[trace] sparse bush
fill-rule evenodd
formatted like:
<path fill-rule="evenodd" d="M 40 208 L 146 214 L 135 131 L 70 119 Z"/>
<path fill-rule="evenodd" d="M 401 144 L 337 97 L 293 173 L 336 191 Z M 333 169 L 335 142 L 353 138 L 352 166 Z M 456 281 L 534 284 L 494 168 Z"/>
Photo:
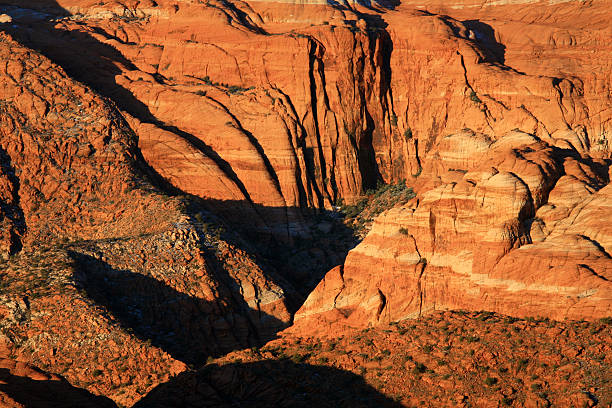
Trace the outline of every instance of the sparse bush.
<path fill-rule="evenodd" d="M 397 126 L 397 123 L 398 119 L 396 115 L 395 114 L 391 114 L 390 117 L 390 124 L 395 127 Z"/>
<path fill-rule="evenodd" d="M 472 90 L 470 93 L 470 98 L 473 102 L 478 104 L 482 103 L 481 99 L 477 96 L 476 92 Z"/>
<path fill-rule="evenodd" d="M 485 382 L 486 385 L 488 386 L 492 386 L 498 383 L 498 379 L 494 377 L 486 377 Z"/>
<path fill-rule="evenodd" d="M 411 187 L 407 187 L 404 179 L 395 184 L 387 184 L 379 183 L 376 189 L 369 189 L 364 193 L 365 197 L 360 200 L 354 205 L 345 205 L 339 200 L 337 204 L 347 219 L 352 220 L 353 227 L 359 235 L 363 231 L 366 224 L 372 221 L 374 217 L 386 210 L 396 206 L 404 204 L 416 196 L 416 195 Z"/>
<path fill-rule="evenodd" d="M 404 136 L 406 140 L 409 140 L 413 138 L 413 133 L 411 129 L 412 128 L 407 128 L 404 133 Z"/>
<path fill-rule="evenodd" d="M 426 372 L 427 371 L 427 367 L 422 363 L 418 362 L 415 365 L 414 369 L 413 367 L 413 373 L 416 374 L 421 374 Z"/>
<path fill-rule="evenodd" d="M 542 385 L 538 383 L 535 383 L 531 385 L 531 388 L 532 392 L 536 393 L 541 391 L 542 389 Z"/>
<path fill-rule="evenodd" d="M 292 356 L 291 355 L 291 360 L 295 363 L 297 364 L 305 362 L 308 359 L 309 355 L 310 354 L 297 354 Z"/>

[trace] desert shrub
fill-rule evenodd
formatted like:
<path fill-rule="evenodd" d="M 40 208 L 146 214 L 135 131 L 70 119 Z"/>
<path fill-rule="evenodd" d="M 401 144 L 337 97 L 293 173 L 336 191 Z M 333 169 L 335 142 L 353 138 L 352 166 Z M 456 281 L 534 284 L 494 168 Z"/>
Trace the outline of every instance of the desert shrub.
<path fill-rule="evenodd" d="M 417 374 L 421 374 L 426 372 L 427 371 L 427 367 L 422 363 L 418 362 L 415 365 L 414 369 L 413 367 L 413 373 Z"/>
<path fill-rule="evenodd" d="M 494 377 L 486 377 L 485 382 L 486 385 L 488 386 L 492 386 L 498 383 L 498 379 Z"/>
<path fill-rule="evenodd" d="M 398 119 L 396 115 L 395 114 L 391 114 L 390 119 L 390 124 L 395 127 L 397 126 L 397 123 Z"/>
<path fill-rule="evenodd" d="M 407 128 L 404 133 L 404 136 L 406 140 L 409 140 L 413 138 L 413 133 L 411 129 L 412 128 Z"/>
<path fill-rule="evenodd" d="M 470 98 L 473 102 L 478 104 L 482 103 L 481 99 L 477 96 L 476 92 L 472 90 L 470 93 Z"/>
<path fill-rule="evenodd" d="M 337 203 L 349 224 L 355 230 L 356 234 L 360 234 L 364 232 L 366 224 L 370 223 L 373 219 L 385 210 L 404 204 L 416 196 L 412 188 L 407 186 L 404 179 L 395 184 L 389 184 L 379 183 L 376 189 L 369 189 L 364 192 L 364 196 L 355 205 L 345 205 L 340 199 Z"/>

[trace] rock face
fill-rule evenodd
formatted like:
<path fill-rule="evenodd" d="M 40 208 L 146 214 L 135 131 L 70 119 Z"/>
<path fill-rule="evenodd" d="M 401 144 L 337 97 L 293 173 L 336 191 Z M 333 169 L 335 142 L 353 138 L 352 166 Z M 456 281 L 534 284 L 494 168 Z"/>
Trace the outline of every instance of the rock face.
<path fill-rule="evenodd" d="M 286 401 L 300 389 L 307 389 L 300 399 L 291 401 L 287 406 L 386 406 L 383 402 L 359 393 L 359 381 L 347 382 L 334 371 L 339 368 L 358 375 L 388 396 L 399 406 L 441 407 L 558 406 L 584 406 L 609 405 L 612 401 L 612 362 L 610 337 L 612 333 L 611 319 L 589 322 L 557 322 L 546 319 L 520 319 L 487 312 L 436 312 L 424 317 L 345 333 L 328 338 L 308 338 L 286 334 L 256 352 L 237 351 L 215 361 L 219 366 L 214 365 L 198 376 L 188 372 L 178 381 L 191 387 L 182 386 L 176 394 L 169 388 L 154 390 L 146 399 L 160 394 L 173 402 L 165 405 L 180 405 L 180 398 L 199 398 L 206 389 L 206 379 L 225 378 L 215 390 L 237 381 L 241 370 L 251 371 L 257 379 L 258 368 L 282 384 Z M 228 392 L 241 402 L 253 394 L 249 392 L 254 381 Z M 269 386 L 270 393 L 256 395 L 259 402 L 277 391 Z M 300 362 L 301 372 L 292 367 L 291 361 Z M 237 358 L 243 363 L 239 367 L 234 362 Z M 281 376 L 276 374 L 279 367 L 283 368 Z"/>
<path fill-rule="evenodd" d="M 0 360 L 0 402 L 5 408 L 44 407 L 56 407 L 113 408 L 117 406 L 110 399 L 92 394 L 84 390 L 74 387 L 63 378 L 57 375 L 46 373 L 24 362 L 13 360 L 4 355 Z"/>
<path fill-rule="evenodd" d="M 421 193 L 419 199 L 379 215 L 363 242 L 350 252 L 344 264 L 330 271 L 295 316 L 296 330 L 304 330 L 312 325 L 340 323 L 358 327 L 415 317 L 433 310 L 459 309 L 486 310 L 521 316 L 544 316 L 556 319 L 598 318 L 608 316 L 612 310 L 612 244 L 609 224 L 601 221 L 611 216 L 609 177 L 605 161 L 581 155 L 575 150 L 555 147 L 527 134 L 515 131 L 494 142 L 481 134 L 465 132 L 445 137 L 431 151 L 436 159 L 424 172 L 438 175 L 436 186 Z"/>
<path fill-rule="evenodd" d="M 208 356 L 220 355 L 234 349 L 263 343 L 291 321 L 285 291 L 292 292 L 291 285 L 278 277 L 270 266 L 260 266 L 237 235 L 222 230 L 222 225 L 210 214 L 181 197 L 168 197 L 150 182 L 154 177 L 139 157 L 135 137 L 119 112 L 109 103 L 78 82 L 67 77 L 64 71 L 45 57 L 0 34 L 0 54 L 6 63 L 0 69 L 0 186 L 2 233 L 2 291 L 0 305 L 2 338 L 11 354 L 64 375 L 70 382 L 110 396 L 122 404 L 131 404 L 156 384 L 191 365 L 202 365 Z"/>
<path fill-rule="evenodd" d="M 612 314 L 612 216 L 611 199 L 612 55 L 609 1 L 518 1 L 435 0 L 342 4 L 331 2 L 148 0 L 9 0 L 0 5 L 0 58 L 0 330 L 11 360 L 18 358 L 123 405 L 132 405 L 158 386 L 161 400 L 169 378 L 232 350 L 259 346 L 295 320 L 295 334 L 334 334 L 343 327 L 366 327 L 446 309 L 488 310 L 512 315 L 594 320 Z M 340 204 L 356 204 L 381 182 L 404 187 L 386 190 L 385 203 L 402 203 L 378 215 L 365 239 L 344 258 L 353 241 L 340 232 Z M 200 383 L 211 385 L 201 394 L 207 396 L 220 381 L 199 374 L 180 376 L 178 390 Z M 239 367 L 220 376 L 235 376 L 229 390 L 251 374 Z M 334 265 L 298 311 L 301 296 Z"/>
<path fill-rule="evenodd" d="M 419 9 L 409 2 L 380 14 L 364 8 L 331 7 L 325 4 L 300 4 L 265 2 L 230 6 L 214 2 L 136 2 L 128 4 L 61 0 L 57 6 L 43 9 L 54 18 L 72 13 L 71 17 L 31 24 L 26 31 L 15 27 L 12 32 L 62 65 L 72 75 L 115 100 L 139 138 L 139 147 L 145 159 L 163 178 L 181 190 L 205 198 L 216 210 L 234 219 L 248 220 L 250 229 L 283 238 L 303 234 L 303 207 L 329 208 L 340 198 L 349 203 L 379 181 L 394 182 L 418 173 L 432 159 L 431 150 L 444 136 L 466 128 L 497 138 L 516 128 L 552 144 L 564 143 L 598 156 L 607 156 L 610 115 L 610 45 L 605 0 L 579 5 L 574 2 L 547 5 L 546 17 L 542 17 L 542 3 L 473 8 L 471 2 L 419 2 Z M 40 9 L 35 1 L 28 6 Z"/>

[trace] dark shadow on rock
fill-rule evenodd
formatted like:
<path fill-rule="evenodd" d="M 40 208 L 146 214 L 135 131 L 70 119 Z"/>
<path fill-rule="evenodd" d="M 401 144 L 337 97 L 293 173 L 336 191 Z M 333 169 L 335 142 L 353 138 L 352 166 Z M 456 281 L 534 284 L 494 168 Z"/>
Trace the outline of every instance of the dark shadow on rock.
<path fill-rule="evenodd" d="M 505 52 L 506 48 L 505 45 L 497 41 L 495 34 L 495 30 L 489 25 L 478 20 L 467 20 L 462 22 L 464 25 L 474 33 L 474 40 L 480 43 L 481 47 L 487 54 L 487 62 L 497 62 L 503 65 L 505 64 Z"/>
<path fill-rule="evenodd" d="M 192 365 L 201 365 L 207 356 L 219 355 L 235 349 L 261 345 L 266 339 L 250 338 L 248 330 L 238 333 L 234 325 L 239 317 L 232 308 L 228 309 L 216 302 L 208 302 L 176 291 L 156 279 L 127 271 L 118 270 L 99 260 L 79 253 L 69 253 L 76 262 L 75 280 L 78 287 L 82 287 L 90 298 L 108 310 L 109 316 L 137 337 L 163 349 L 174 357 Z M 147 407 L 309 407 L 398 407 L 402 406 L 385 396 L 366 383 L 363 378 L 350 372 L 332 367 L 311 365 L 283 359 L 244 363 L 238 362 L 219 366 L 211 363 L 199 369 L 184 372 L 159 385 L 133 406 L 138 408 Z M 33 407 L 55 406 L 70 407 L 73 405 L 45 405 L 47 394 L 41 394 L 41 404 Z M 36 392 L 38 384 L 23 384 L 24 389 Z M 259 319 L 274 319 L 268 315 Z M 74 406 L 89 406 L 81 402 Z"/>
<path fill-rule="evenodd" d="M 10 398 L 28 408 L 117 408 L 116 404 L 111 400 L 102 396 L 96 396 L 85 390 L 73 386 L 65 380 L 37 380 L 23 376 L 12 375 L 8 369 L 4 368 L 0 370 L 0 392 L 9 396 Z"/>
<path fill-rule="evenodd" d="M 343 214 L 337 211 L 290 207 L 274 207 L 252 204 L 239 200 L 205 200 L 192 198 L 193 206 L 188 212 L 195 213 L 200 206 L 219 216 L 225 225 L 231 225 L 234 231 L 247 240 L 238 240 L 235 234 L 222 234 L 221 238 L 252 254 L 258 254 L 257 263 L 265 271 L 272 271 L 287 281 L 291 287 L 287 287 L 280 281 L 274 280 L 288 292 L 292 289 L 299 291 L 300 297 L 291 302 L 290 309 L 295 312 L 328 271 L 334 267 L 343 264 L 348 252 L 360 242 L 354 234 L 354 230 L 343 224 Z M 240 219 L 233 218 L 236 213 L 244 214 Z M 242 221 L 250 218 L 250 222 Z M 197 225 L 195 218 L 192 222 Z"/>
<path fill-rule="evenodd" d="M 333 408 L 385 407 L 394 408 L 403 406 L 383 395 L 365 382 L 363 378 L 350 372 L 326 366 L 320 366 L 298 363 L 286 360 L 270 360 L 248 363 L 234 363 L 221 366 L 210 364 L 198 371 L 185 372 L 158 386 L 133 406 L 136 408 L 179 407 L 225 407 L 262 408 L 266 407 L 284 408 L 310 407 Z"/>
<path fill-rule="evenodd" d="M 249 308 L 244 299 L 225 293 L 218 294 L 217 298 L 210 301 L 179 292 L 160 281 L 151 277 L 125 270 L 115 269 L 103 261 L 81 253 L 69 251 L 70 256 L 75 260 L 76 268 L 74 279 L 78 287 L 83 289 L 89 298 L 107 309 L 109 319 L 114 320 L 141 340 L 149 342 L 167 352 L 174 358 L 196 367 L 204 364 L 209 356 L 218 356 L 234 350 L 259 346 L 275 337 L 276 332 L 286 327 L 285 323 L 260 311 Z"/>
<path fill-rule="evenodd" d="M 70 14 L 54 1 L 33 3 L 37 10 L 29 20 L 23 18 L 25 11 L 14 6 L 7 12 L 16 16 L 16 25 L 0 25 L 0 29 L 8 32 L 20 43 L 37 50 L 63 68 L 69 76 L 83 83 L 114 102 L 119 109 L 128 113 L 145 123 L 150 123 L 181 138 L 215 162 L 219 169 L 243 192 L 244 200 L 230 201 L 208 200 L 207 207 L 222 215 L 224 222 L 234 228 L 249 232 L 249 238 L 256 238 L 258 248 L 263 249 L 263 257 L 273 254 L 273 262 L 289 282 L 296 283 L 304 297 L 314 287 L 328 270 L 342 262 L 348 251 L 356 242 L 346 245 L 337 253 L 331 253 L 330 248 L 336 246 L 334 240 L 327 240 L 324 232 L 318 232 L 319 236 L 311 234 L 302 234 L 302 230 L 318 224 L 325 211 L 300 207 L 284 208 L 270 208 L 255 204 L 250 200 L 249 193 L 228 162 L 197 136 L 176 127 L 161 122 L 151 112 L 148 107 L 134 96 L 131 91 L 117 83 L 115 76 L 122 73 L 121 65 L 127 70 L 136 69 L 117 49 L 96 39 L 90 31 L 73 29 L 69 31 L 56 28 L 58 20 Z M 357 148 L 360 152 L 360 165 L 364 173 L 373 175 L 363 182 L 366 188 L 373 187 L 380 180 L 373 154 L 370 136 L 363 139 Z M 134 154 L 137 158 L 138 166 L 149 178 L 156 187 L 170 195 L 185 194 L 173 186 L 146 163 L 139 150 L 134 145 Z M 351 237 L 351 231 L 335 222 L 334 230 L 342 229 L 342 237 Z M 315 245 L 310 251 L 304 252 L 309 241 Z M 93 31 L 97 35 L 110 36 L 98 29 Z M 292 255 L 298 255 L 299 261 L 291 260 Z M 324 247 L 317 247 L 319 241 L 324 241 Z M 163 83 L 164 78 L 158 75 L 157 80 Z M 317 253 L 313 256 L 307 256 L 305 252 Z M 384 24 L 380 18 L 377 24 Z"/>
<path fill-rule="evenodd" d="M 361 7 L 369 9 L 373 11 L 382 12 L 389 10 L 393 10 L 402 3 L 400 0 L 357 0 L 357 2 Z M 327 0 L 328 5 L 335 8 L 339 10 L 347 10 L 356 11 L 354 2 L 351 6 L 351 3 L 344 0 Z"/>
<path fill-rule="evenodd" d="M 0 177 L 5 177 L 11 185 L 13 192 L 13 196 L 9 198 L 9 201 L 0 200 L 0 221 L 5 225 L 3 218 L 8 218 L 10 224 L 9 231 L 4 232 L 10 234 L 11 244 L 7 255 L 11 255 L 19 252 L 22 248 L 21 238 L 27 229 L 25 217 L 22 209 L 20 205 L 20 194 L 19 196 L 20 183 L 19 179 L 16 175 L 9 154 L 0 146 Z"/>
<path fill-rule="evenodd" d="M 111 99 L 119 109 L 129 114 L 144 123 L 152 124 L 186 141 L 212 160 L 219 168 L 245 195 L 245 200 L 249 201 L 250 197 L 228 162 L 223 159 L 209 146 L 196 136 L 161 121 L 155 117 L 146 104 L 141 101 L 128 89 L 117 83 L 116 76 L 126 71 L 133 71 L 138 69 L 115 48 L 96 39 L 89 31 L 73 29 L 69 31 L 54 27 L 57 23 L 56 19 L 70 14 L 54 1 L 47 1 L 44 8 L 38 6 L 37 10 L 44 10 L 45 14 L 33 21 L 17 19 L 15 25 L 4 25 L 0 28 L 12 35 L 14 39 L 26 46 L 36 50 L 64 69 L 69 76 L 86 85 L 101 95 Z M 92 32 L 110 39 L 116 39 L 112 36 L 97 28 Z M 152 76 L 161 84 L 167 79 L 158 73 Z M 9 14 L 19 15 L 24 13 L 15 11 L 24 9 L 10 8 Z M 149 168 L 154 174 L 152 178 L 156 181 L 160 179 L 153 169 Z"/>
<path fill-rule="evenodd" d="M 117 41 L 116 37 L 99 28 L 66 30 L 59 28 L 58 20 L 70 14 L 53 0 L 36 2 L 30 7 L 37 8 L 35 21 L 16 17 L 14 25 L 8 24 L 0 25 L 0 30 L 5 31 L 22 44 L 36 50 L 64 69 L 69 76 L 86 85 L 101 95 L 111 99 L 121 111 L 126 112 L 143 123 L 151 124 L 182 139 L 205 156 L 211 159 L 222 173 L 241 191 L 247 206 L 254 206 L 249 192 L 230 164 L 201 138 L 173 125 L 159 120 L 148 107 L 129 90 L 117 82 L 116 76 L 125 72 L 138 69 L 115 48 L 97 39 L 93 34 Z M 374 187 L 381 178 L 377 169 L 372 148 L 370 135 L 362 140 L 361 146 L 356 146 L 360 154 L 360 167 L 366 173 L 365 189 Z M 146 163 L 140 152 L 135 152 L 135 156 L 143 163 L 142 167 L 156 186 L 170 194 L 177 194 L 181 193 Z M 234 212 L 229 220 L 241 223 L 252 221 L 251 214 L 257 214 L 257 209 L 251 208 L 244 212 Z M 254 149 L 262 153 L 261 148 L 246 129 L 242 129 L 252 143 Z M 10 15 L 23 16 L 23 10 L 11 5 Z M 308 184 L 315 186 L 315 171 L 308 173 Z M 161 74 L 154 74 L 155 81 L 163 84 L 166 80 Z M 7 9 L 0 6 L 0 11 L 7 11 Z M 378 25 L 384 23 L 379 17 Z M 19 5 L 17 1 L 7 3 Z M 44 9 L 44 14 L 38 13 Z M 317 203 L 322 206 L 323 201 Z"/>
<path fill-rule="evenodd" d="M 4 30 L 25 46 L 35 49 L 63 68 L 69 76 L 88 86 L 98 93 L 112 100 L 119 109 L 130 114 L 142 122 L 152 124 L 183 139 L 212 160 L 227 177 L 232 180 L 244 195 L 244 200 L 229 201 L 209 200 L 198 200 L 174 187 L 150 166 L 145 161 L 137 146 L 133 147 L 138 166 L 157 188 L 171 195 L 185 195 L 195 203 L 190 211 L 194 215 L 203 202 L 206 208 L 220 215 L 226 225 L 245 233 L 263 258 L 268 258 L 280 275 L 299 290 L 301 297 L 293 302 L 293 311 L 297 309 L 305 297 L 319 282 L 327 271 L 343 262 L 349 250 L 357 244 L 351 230 L 343 225 L 336 213 L 320 209 L 314 210 L 303 207 L 291 207 L 275 208 L 262 206 L 252 202 L 246 189 L 229 163 L 197 136 L 157 119 L 145 104 L 133 95 L 131 91 L 118 84 L 115 76 L 123 72 L 119 65 L 128 70 L 137 68 L 116 49 L 98 40 L 93 34 L 116 40 L 112 35 L 100 29 L 64 30 L 60 28 L 59 20 L 71 14 L 52 0 L 27 3 L 37 11 L 25 10 L 21 2 L 15 0 L 4 3 L 12 5 L 8 13 L 15 16 L 15 24 L 0 25 L 0 30 Z M 359 154 L 359 165 L 362 171 L 364 189 L 374 188 L 381 179 L 377 166 L 372 145 L 374 128 L 373 120 L 368 116 L 368 130 L 355 146 Z M 377 15 L 362 14 L 372 29 L 370 36 L 383 35 L 386 46 L 385 59 L 389 58 L 392 45 L 389 37 L 384 28 L 387 24 Z M 160 74 L 155 79 L 162 84 L 166 80 Z M 386 72 L 386 87 L 390 79 L 390 72 Z M 307 180 L 311 185 L 316 186 L 314 180 Z M 244 243 L 238 243 L 237 247 L 244 247 Z M 283 287 L 288 294 L 291 288 Z M 308 177 L 315 178 L 314 172 Z"/>

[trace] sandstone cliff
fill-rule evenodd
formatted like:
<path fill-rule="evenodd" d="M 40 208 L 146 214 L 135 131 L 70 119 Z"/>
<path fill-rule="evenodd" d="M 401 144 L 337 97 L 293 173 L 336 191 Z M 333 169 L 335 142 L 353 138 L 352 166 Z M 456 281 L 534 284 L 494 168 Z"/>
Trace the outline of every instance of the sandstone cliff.
<path fill-rule="evenodd" d="M 414 317 L 433 310 L 457 309 L 486 310 L 521 316 L 545 316 L 557 319 L 599 318 L 609 315 L 612 308 L 612 266 L 609 224 L 601 221 L 610 216 L 610 189 L 606 163 L 583 157 L 575 150 L 555 148 L 527 134 L 514 132 L 494 142 L 479 134 L 465 132 L 446 137 L 433 150 L 438 157 L 430 172 L 437 172 L 444 181 L 405 205 L 385 212 L 378 217 L 365 239 L 349 253 L 344 264 L 330 271 L 296 314 L 296 325 L 304 330 L 318 320 L 364 326 Z"/>
<path fill-rule="evenodd" d="M 236 217 L 253 219 L 252 228 L 283 237 L 304 234 L 302 207 L 329 208 L 340 198 L 350 202 L 379 181 L 394 182 L 418 173 L 432 158 L 431 149 L 442 137 L 467 127 L 496 139 L 514 128 L 532 134 L 552 144 L 565 143 L 599 157 L 607 155 L 610 111 L 608 23 L 598 17 L 606 6 L 602 1 L 579 6 L 574 3 L 549 6 L 550 17 L 541 24 L 530 24 L 538 15 L 535 7 L 519 6 L 520 13 L 505 7 L 443 8 L 434 3 L 415 9 L 408 3 L 379 14 L 362 7 L 330 7 L 326 5 L 261 2 L 235 5 L 197 2 L 116 4 L 60 1 L 55 13 L 73 12 L 71 17 L 30 25 L 23 41 L 43 50 L 76 77 L 117 102 L 139 137 L 139 147 L 150 166 L 177 188 L 213 201 L 230 200 L 241 204 L 217 206 L 217 210 Z M 570 29 L 571 16 L 578 12 L 587 26 Z M 269 215 L 257 210 L 257 205 L 273 208 Z M 517 19 L 497 19 L 517 13 Z M 456 18 L 432 11 L 454 13 Z M 25 35 L 17 24 L 16 34 Z"/>
<path fill-rule="evenodd" d="M 180 196 L 168 197 L 150 182 L 155 176 L 147 169 L 136 148 L 136 138 L 116 108 L 84 86 L 68 78 L 62 69 L 41 55 L 18 44 L 5 34 L 0 37 L 0 54 L 6 63 L 1 67 L 0 150 L 2 157 L 2 309 L 2 339 L 11 354 L 64 375 L 69 381 L 130 404 L 155 383 L 186 368 L 186 364 L 201 365 L 208 356 L 224 353 L 237 347 L 257 345 L 288 324 L 290 318 L 285 291 L 293 292 L 289 284 L 275 275 L 272 266 L 263 265 L 243 249 L 241 238 L 225 230 L 216 218 Z M 123 375 L 129 366 L 138 375 Z"/>
<path fill-rule="evenodd" d="M 203 382 L 206 396 L 220 382 L 230 389 L 252 374 L 242 366 L 222 371 L 221 379 L 188 370 L 228 351 L 258 346 L 295 321 L 285 336 L 340 335 L 342 328 L 365 328 L 449 309 L 488 310 L 510 315 L 591 320 L 612 315 L 612 236 L 610 127 L 612 123 L 610 13 L 608 1 L 486 1 L 320 2 L 156 0 L 135 1 L 89 0 L 3 1 L 0 43 L 0 174 L 1 337 L 10 361 L 24 361 L 123 405 L 131 405 L 164 382 L 148 399 L 157 399 L 176 383 L 179 390 Z M 337 209 L 354 204 L 363 241 L 349 252 L 361 236 L 353 237 Z M 273 404 L 286 398 L 284 391 L 264 380 Z M 386 183 L 386 195 L 402 195 L 383 200 L 371 190 Z M 364 397 L 380 400 L 366 387 Z"/>

